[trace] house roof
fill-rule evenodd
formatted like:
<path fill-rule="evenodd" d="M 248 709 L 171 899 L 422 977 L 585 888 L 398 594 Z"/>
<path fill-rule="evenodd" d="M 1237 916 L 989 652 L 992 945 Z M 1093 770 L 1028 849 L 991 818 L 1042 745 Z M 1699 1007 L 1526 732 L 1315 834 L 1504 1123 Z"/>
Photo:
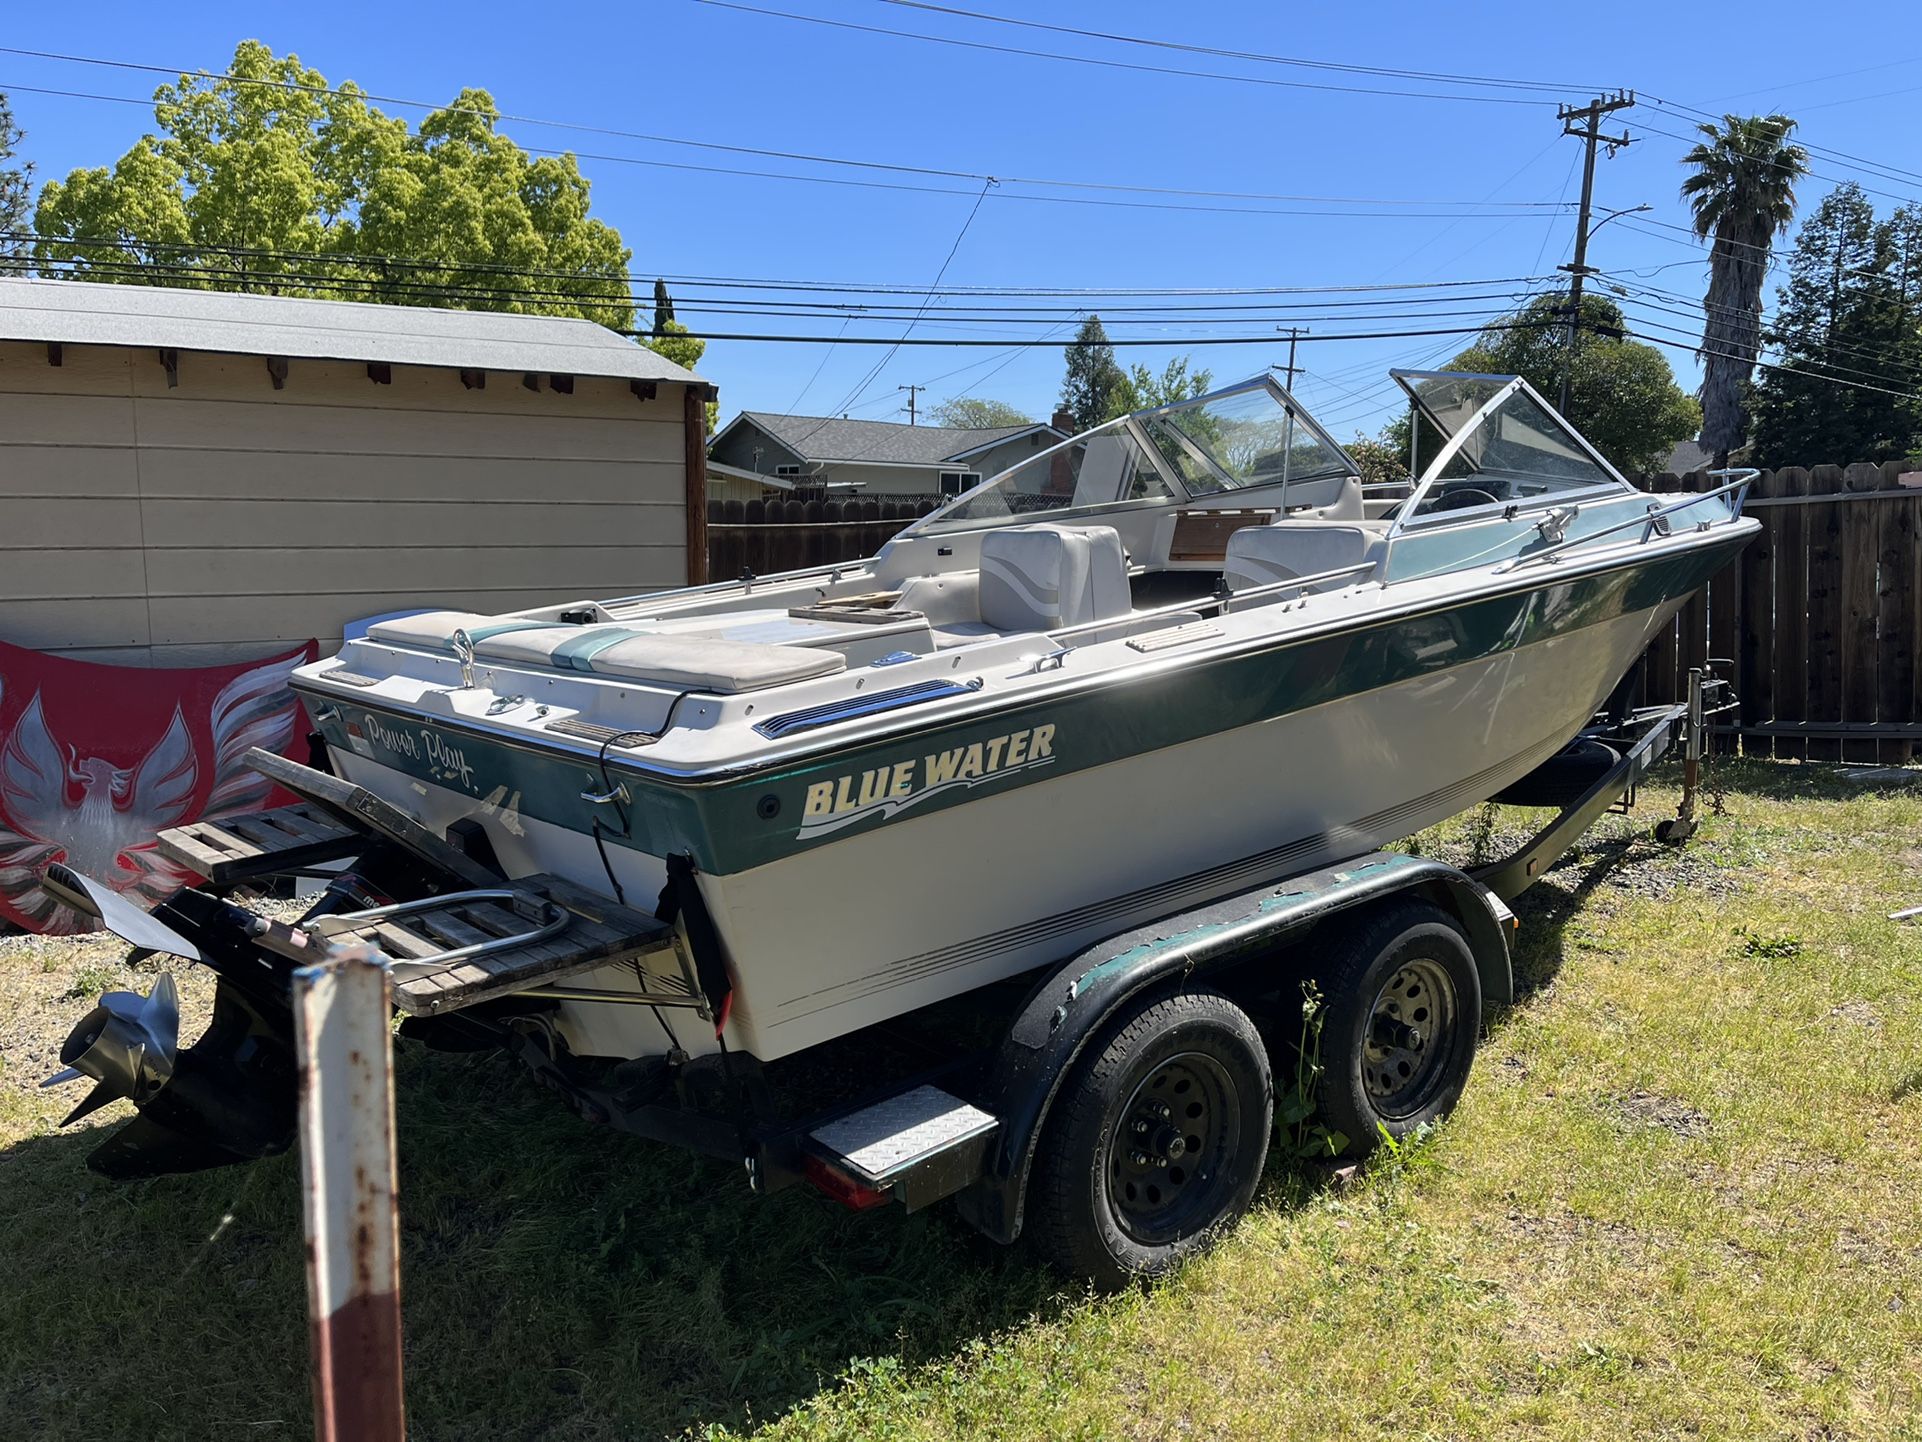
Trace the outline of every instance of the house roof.
<path fill-rule="evenodd" d="M 1658 469 L 1662 471 L 1680 476 L 1709 467 L 1714 461 L 1714 454 L 1703 447 L 1696 440 L 1688 440 L 1677 444 Z"/>
<path fill-rule="evenodd" d="M 933 467 L 962 458 L 1000 442 L 1036 431 L 1060 435 L 1043 422 L 991 428 L 961 428 L 909 425 L 891 422 L 800 416 L 744 411 L 730 426 L 746 421 L 762 430 L 806 462 L 848 462 Z"/>
<path fill-rule="evenodd" d="M 164 349 L 675 382 L 698 381 L 691 372 L 604 327 L 581 319 L 44 279 L 0 278 L 0 340 Z"/>

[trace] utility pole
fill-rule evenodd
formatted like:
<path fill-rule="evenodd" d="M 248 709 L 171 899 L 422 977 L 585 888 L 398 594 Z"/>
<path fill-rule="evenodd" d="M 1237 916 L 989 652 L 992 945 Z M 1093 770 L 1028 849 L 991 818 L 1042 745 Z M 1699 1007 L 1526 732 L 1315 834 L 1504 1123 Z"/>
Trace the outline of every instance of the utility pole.
<path fill-rule="evenodd" d="M 917 409 L 916 402 L 919 391 L 928 388 L 924 385 L 902 385 L 897 387 L 897 391 L 906 391 L 909 397 L 908 404 L 906 408 L 910 416 L 910 426 L 916 425 Z"/>
<path fill-rule="evenodd" d="M 1585 143 L 1583 180 L 1572 264 L 1557 267 L 1571 274 L 1570 296 L 1567 309 L 1568 337 L 1562 371 L 1559 408 L 1566 415 L 1569 405 L 1571 379 L 1580 331 L 1580 307 L 1585 276 L 1590 272 L 1586 260 L 1597 144 L 1605 144 L 1611 157 L 1632 141 L 1626 133 L 1616 136 L 1603 135 L 1599 129 L 1603 116 L 1635 105 L 1635 92 L 1618 90 L 1614 95 L 1598 97 L 1584 107 L 1558 107 L 1558 118 L 1563 124 L 1563 134 L 1581 138 Z"/>
<path fill-rule="evenodd" d="M 1299 338 L 1308 333 L 1306 328 L 1292 327 L 1277 327 L 1277 331 L 1289 336 L 1288 364 L 1285 368 L 1287 377 L 1285 387 L 1291 395 L 1298 370 L 1296 363 L 1296 350 Z M 1290 476 L 1293 446 L 1294 414 L 1290 406 L 1286 411 L 1283 452 L 1282 497 L 1285 504 L 1286 489 Z"/>
<path fill-rule="evenodd" d="M 1289 336 L 1288 361 L 1286 367 L 1275 367 L 1285 369 L 1287 377 L 1285 387 L 1292 392 L 1298 368 L 1296 364 L 1296 350 L 1299 338 L 1310 333 L 1306 327 L 1277 327 L 1277 332 Z"/>

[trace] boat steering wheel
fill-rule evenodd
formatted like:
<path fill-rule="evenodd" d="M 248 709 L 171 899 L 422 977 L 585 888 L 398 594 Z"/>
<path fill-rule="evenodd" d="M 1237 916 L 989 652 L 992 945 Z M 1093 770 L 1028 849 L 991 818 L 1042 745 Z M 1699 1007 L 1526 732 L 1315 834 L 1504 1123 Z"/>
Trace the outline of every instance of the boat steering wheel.
<path fill-rule="evenodd" d="M 1432 512 L 1443 512 L 1488 505 L 1500 504 L 1500 498 L 1481 488 L 1468 487 L 1450 491 L 1438 498 L 1432 508 Z"/>

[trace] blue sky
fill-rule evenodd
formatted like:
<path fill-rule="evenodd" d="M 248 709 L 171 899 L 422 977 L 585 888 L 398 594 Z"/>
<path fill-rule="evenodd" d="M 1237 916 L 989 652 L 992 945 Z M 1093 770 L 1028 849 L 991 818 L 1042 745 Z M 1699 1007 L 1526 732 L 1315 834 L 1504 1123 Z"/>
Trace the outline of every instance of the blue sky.
<path fill-rule="evenodd" d="M 1103 68 L 1049 58 L 1060 54 L 1310 84 L 1452 89 L 1047 34 L 864 0 L 743 0 L 773 10 L 1045 52 L 1032 58 L 842 29 L 680 0 L 602 7 L 200 4 L 92 7 L 81 25 L 59 7 L 14 7 L 0 44 L 117 60 L 216 70 L 250 37 L 377 94 L 444 103 L 463 86 L 486 87 L 508 114 L 653 135 L 986 175 L 1244 194 L 1443 202 L 1431 207 L 1230 200 L 998 185 L 975 208 L 981 182 L 775 160 L 521 123 L 503 127 L 524 144 L 575 149 L 593 186 L 594 213 L 623 232 L 638 274 L 928 286 L 947 261 L 947 285 L 1052 288 L 1337 287 L 1544 276 L 1569 255 L 1578 178 L 1579 143 L 1560 137 L 1553 104 L 1617 85 L 1711 112 L 1780 109 L 1802 118 L 1805 142 L 1903 169 L 1922 172 L 1922 12 L 1913 3 L 1721 6 L 1627 3 L 1588 12 L 1539 5 L 1191 6 L 962 0 L 963 8 L 1192 44 L 1343 63 L 1555 82 L 1556 91 L 1475 90 L 1525 105 L 1410 98 Z M 902 384 L 925 384 L 924 408 L 956 394 L 992 396 L 1046 416 L 1059 390 L 1061 351 L 906 346 L 886 360 L 884 347 L 715 340 L 700 368 L 721 387 L 723 418 L 742 408 L 896 418 Z M 1114 311 L 1117 300 L 1006 297 L 982 304 L 1062 308 L 961 321 L 926 315 L 916 338 L 1066 338 L 1079 306 L 1107 312 L 1114 335 L 1157 342 L 1122 354 L 1156 367 L 1190 349 L 1181 338 L 1235 334 L 1258 342 L 1192 348 L 1222 382 L 1286 359 L 1274 324 L 1296 319 L 1320 334 L 1472 325 L 1526 287 L 1507 280 L 1402 302 L 1393 295 L 1246 297 L 1255 321 Z M 1616 118 L 1638 142 L 1597 169 L 1598 205 L 1655 207 L 1598 233 L 1589 260 L 1642 286 L 1698 298 L 1704 269 L 1675 189 L 1689 117 L 1646 103 Z M 0 77 L 42 177 L 111 162 L 153 123 L 149 109 L 31 92 L 28 87 L 145 98 L 162 77 L 0 53 Z M 1445 360 L 1467 337 L 1306 341 L 1300 391 L 1343 437 L 1387 418 L 1386 366 Z M 677 281 L 682 318 L 699 329 L 835 335 L 840 319 L 699 313 L 764 291 Z M 1841 179 L 1862 179 L 1884 210 L 1922 194 L 1922 177 L 1868 177 L 1851 161 L 1819 157 L 1801 192 L 1805 209 Z M 1642 290 L 1637 323 L 1694 333 L 1687 302 Z M 917 191 L 673 169 L 634 161 L 661 161 L 923 187 Z M 844 334 L 899 337 L 907 319 L 851 322 Z M 1696 380 L 1691 357 L 1668 350 L 1683 384 Z"/>

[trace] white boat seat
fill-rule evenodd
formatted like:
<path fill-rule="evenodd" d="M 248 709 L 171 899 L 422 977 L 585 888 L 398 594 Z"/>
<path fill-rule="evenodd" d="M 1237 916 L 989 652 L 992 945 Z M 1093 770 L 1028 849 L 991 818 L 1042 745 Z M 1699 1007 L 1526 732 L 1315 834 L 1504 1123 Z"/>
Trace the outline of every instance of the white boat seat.
<path fill-rule="evenodd" d="M 1004 632 L 1046 631 L 1127 614 L 1133 608 L 1125 554 L 1113 527 L 1039 523 L 991 530 L 982 535 L 980 556 L 979 621 L 989 629 Z"/>
<path fill-rule="evenodd" d="M 980 622 L 980 584 L 978 574 L 971 572 L 954 572 L 913 577 L 902 582 L 893 609 L 920 613 L 936 628 L 960 625 L 974 625 Z"/>
<path fill-rule="evenodd" d="M 1246 527 L 1230 535 L 1223 564 L 1223 577 L 1231 592 L 1317 574 L 1375 560 L 1385 547 L 1386 522 L 1319 520 L 1290 517 L 1265 526 Z"/>
<path fill-rule="evenodd" d="M 688 637 L 652 634 L 624 626 L 544 626 L 500 632 L 474 644 L 477 657 L 520 665 L 579 671 L 724 694 L 762 689 L 844 671 L 847 658 L 837 650 L 729 640 L 713 636 Z"/>
<path fill-rule="evenodd" d="M 368 628 L 367 637 L 373 641 L 452 653 L 454 631 L 464 630 L 475 644 L 491 637 L 517 631 L 551 628 L 555 623 L 459 611 L 430 611 L 377 623 Z"/>
<path fill-rule="evenodd" d="M 1365 519 L 1364 496 L 1359 478 L 1345 477 L 1341 482 L 1335 499 L 1329 503 L 1289 513 L 1295 519 L 1358 521 Z"/>

